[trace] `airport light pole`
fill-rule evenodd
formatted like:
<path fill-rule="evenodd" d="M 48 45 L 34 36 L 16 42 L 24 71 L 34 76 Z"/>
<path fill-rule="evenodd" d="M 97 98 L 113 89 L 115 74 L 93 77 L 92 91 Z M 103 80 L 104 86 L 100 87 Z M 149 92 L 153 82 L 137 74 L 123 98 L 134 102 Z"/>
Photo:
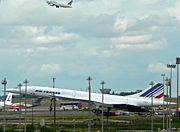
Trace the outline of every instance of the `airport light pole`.
<path fill-rule="evenodd" d="M 177 70 L 177 111 L 180 111 L 178 110 L 179 106 L 179 100 L 178 102 L 179 96 L 179 70 L 180 58 L 178 57 L 176 58 Z"/>
<path fill-rule="evenodd" d="M 26 80 L 25 79 L 23 83 L 25 84 L 25 122 L 24 132 L 26 132 L 26 122 L 27 124 L 26 113 L 27 112 L 26 109 L 27 105 L 26 104 L 27 104 L 26 100 L 27 90 L 27 84 L 29 83 L 27 79 Z"/>
<path fill-rule="evenodd" d="M 161 74 L 161 75 L 163 78 L 163 131 L 164 129 L 164 124 L 165 118 L 164 105 L 164 82 L 165 74 Z"/>
<path fill-rule="evenodd" d="M 171 99 L 172 85 L 172 68 L 176 68 L 176 65 L 172 64 L 171 66 L 171 64 L 167 64 L 167 68 L 170 68 L 170 91 L 169 89 L 170 95 L 170 102 L 169 100 L 170 104 L 171 106 Z"/>
<path fill-rule="evenodd" d="M 33 98 L 32 101 L 32 127 L 34 125 L 33 118 L 34 111 L 33 110 Z"/>
<path fill-rule="evenodd" d="M 104 131 L 104 117 L 103 119 L 104 115 L 104 86 L 105 82 L 103 81 L 101 82 L 102 86 L 102 90 L 101 88 L 102 96 L 102 132 Z"/>
<path fill-rule="evenodd" d="M 88 128 L 88 132 L 91 132 L 91 88 L 90 81 L 93 79 L 89 76 L 86 80 L 88 80 L 89 84 L 88 91 L 89 89 L 89 100 L 88 105 L 89 113 L 89 117 Z"/>
<path fill-rule="evenodd" d="M 169 104 L 170 108 L 169 106 L 170 110 L 169 121 L 169 128 L 171 132 L 171 118 L 172 114 L 171 109 L 172 105 L 171 107 L 171 97 L 172 93 L 171 95 L 172 91 L 172 69 L 177 67 L 176 66 L 175 64 L 167 64 L 167 68 L 170 68 L 170 91 L 169 89 L 170 95 L 169 93 L 170 97 Z"/>
<path fill-rule="evenodd" d="M 5 95 L 6 97 L 6 86 L 7 82 L 5 77 L 3 81 L 2 79 L 2 83 L 1 81 L 2 85 L 4 85 L 4 114 L 3 123 L 4 121 L 3 128 L 3 132 L 7 131 L 6 130 L 6 106 L 5 102 L 6 98 Z"/>
<path fill-rule="evenodd" d="M 54 132 L 56 132 L 56 102 L 55 93 L 53 93 L 54 99 Z M 55 88 L 55 78 L 53 78 L 53 88 Z"/>
<path fill-rule="evenodd" d="M 21 97 L 20 97 L 19 110 L 19 132 L 21 132 L 21 113 L 22 115 L 21 110 Z M 20 83 L 18 84 L 19 90 L 20 96 L 21 94 L 21 90 L 22 84 Z"/>
<path fill-rule="evenodd" d="M 165 78 L 167 79 L 164 81 L 166 81 L 165 85 L 167 86 L 167 132 L 169 131 L 168 122 L 169 111 L 168 113 L 169 106 L 168 103 L 169 99 L 168 94 L 168 85 L 169 87 L 171 82 L 169 78 Z"/>
<path fill-rule="evenodd" d="M 153 89 L 151 91 L 151 98 L 152 112 L 152 116 L 151 114 L 152 118 L 152 125 L 151 123 L 152 128 L 152 132 L 153 132 L 154 128 L 154 117 L 153 104 Z M 150 82 L 149 86 L 150 84 L 152 88 L 153 88 L 154 82 L 152 82 L 154 81 Z"/>
<path fill-rule="evenodd" d="M 165 75 L 166 74 L 161 74 L 161 75 L 163 78 L 163 131 L 165 127 L 164 125 L 165 119 L 165 117 L 164 104 L 164 91 L 165 93 L 164 87 Z"/>

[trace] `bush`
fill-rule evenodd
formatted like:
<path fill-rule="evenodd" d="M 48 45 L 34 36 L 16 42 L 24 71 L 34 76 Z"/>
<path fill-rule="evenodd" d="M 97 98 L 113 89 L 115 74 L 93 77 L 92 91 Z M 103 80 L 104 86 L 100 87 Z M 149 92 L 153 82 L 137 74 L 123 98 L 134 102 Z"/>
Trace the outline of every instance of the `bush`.
<path fill-rule="evenodd" d="M 40 128 L 40 132 L 53 132 L 54 131 L 53 128 L 49 128 L 45 126 L 44 126 Z"/>
<path fill-rule="evenodd" d="M 36 130 L 33 124 L 29 125 L 26 126 L 27 132 L 34 132 L 34 130 Z"/>

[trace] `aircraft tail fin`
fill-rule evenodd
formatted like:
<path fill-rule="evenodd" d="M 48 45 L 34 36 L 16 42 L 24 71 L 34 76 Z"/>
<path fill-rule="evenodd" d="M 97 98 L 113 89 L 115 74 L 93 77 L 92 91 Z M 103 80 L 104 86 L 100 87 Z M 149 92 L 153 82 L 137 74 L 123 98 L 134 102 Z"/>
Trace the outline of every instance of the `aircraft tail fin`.
<path fill-rule="evenodd" d="M 74 0 L 71 0 L 68 4 L 68 5 L 72 5 L 73 1 Z"/>
<path fill-rule="evenodd" d="M 9 93 L 5 101 L 6 106 L 7 105 L 11 105 L 12 103 L 12 93 Z"/>
<path fill-rule="evenodd" d="M 151 86 L 150 86 L 141 92 L 133 95 L 129 95 L 132 97 L 140 97 L 151 98 L 153 95 L 153 98 L 158 99 L 163 99 L 164 93 L 164 87 L 162 83 L 156 83 L 155 85 Z"/>

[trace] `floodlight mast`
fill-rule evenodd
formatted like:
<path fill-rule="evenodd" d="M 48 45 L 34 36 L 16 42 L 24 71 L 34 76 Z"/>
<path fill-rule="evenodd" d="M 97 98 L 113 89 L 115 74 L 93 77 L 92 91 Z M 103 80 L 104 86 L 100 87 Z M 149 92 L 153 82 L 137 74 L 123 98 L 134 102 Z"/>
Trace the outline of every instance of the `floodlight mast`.
<path fill-rule="evenodd" d="M 89 119 L 88 128 L 88 132 L 91 132 L 91 103 L 90 105 L 91 101 L 91 88 L 90 81 L 93 79 L 89 76 L 86 80 L 88 80 L 89 84 L 88 91 L 89 89 L 89 100 L 88 104 L 89 114 Z"/>
<path fill-rule="evenodd" d="M 152 116 L 151 114 L 152 118 L 152 125 L 151 123 L 152 128 L 152 132 L 153 132 L 154 128 L 154 117 L 153 104 L 153 88 L 151 91 L 151 98 L 152 112 Z M 154 84 L 153 80 L 152 82 L 150 82 L 149 86 L 150 84 L 152 88 Z"/>
<path fill-rule="evenodd" d="M 103 81 L 101 82 L 102 88 L 101 90 L 102 94 L 102 132 L 104 132 L 104 117 L 103 119 L 104 113 L 104 86 L 105 82 Z"/>
<path fill-rule="evenodd" d="M 172 69 L 177 67 L 175 66 L 177 65 L 171 64 L 167 64 L 167 68 L 170 68 L 170 82 L 171 80 L 170 85 L 170 91 L 169 89 L 170 95 L 170 106 L 171 104 L 171 99 L 172 85 Z"/>
<path fill-rule="evenodd" d="M 3 122 L 4 120 L 3 127 L 3 132 L 7 131 L 6 130 L 6 106 L 5 102 L 6 98 L 5 100 L 6 96 L 5 98 L 6 94 L 6 86 L 7 82 L 5 77 L 3 81 L 2 79 L 2 83 L 1 81 L 2 85 L 4 85 L 4 115 Z"/>
<path fill-rule="evenodd" d="M 167 68 L 170 68 L 170 91 L 169 89 L 170 95 L 169 93 L 170 97 L 169 104 L 170 108 L 169 106 L 170 110 L 169 123 L 169 129 L 171 132 L 171 118 L 172 114 L 171 109 L 171 102 L 172 88 L 172 69 L 177 67 L 176 66 L 175 64 L 167 64 Z"/>
<path fill-rule="evenodd" d="M 53 94 L 54 98 L 54 132 L 56 132 L 56 101 L 55 94 Z M 55 88 L 55 78 L 53 78 L 53 88 Z"/>
<path fill-rule="evenodd" d="M 21 111 L 22 113 L 21 108 L 21 97 L 20 97 L 19 110 L 19 132 L 21 132 L 21 113 L 22 115 Z M 21 96 L 21 90 L 22 84 L 20 82 L 18 85 L 19 88 L 19 92 Z"/>
<path fill-rule="evenodd" d="M 177 111 L 180 111 L 178 110 L 179 106 L 179 70 L 180 58 L 178 57 L 176 58 L 177 70 Z"/>
<path fill-rule="evenodd" d="M 170 87 L 171 83 L 170 85 L 171 82 L 169 78 L 166 78 L 165 82 L 166 81 L 165 85 L 167 86 L 167 102 L 166 100 L 167 104 L 167 131 L 169 131 L 168 121 L 169 115 L 169 104 L 168 101 L 169 101 L 168 97 L 169 99 L 168 94 L 168 87 Z M 169 122 L 169 124 L 170 124 L 170 123 Z"/>
<path fill-rule="evenodd" d="M 161 75 L 163 78 L 163 131 L 165 128 L 165 123 L 164 125 L 165 121 L 165 117 L 164 104 L 164 91 L 165 93 L 164 87 L 165 75 L 166 74 L 161 74 Z"/>
<path fill-rule="evenodd" d="M 27 94 L 27 84 L 29 83 L 27 79 L 23 82 L 25 85 L 25 123 L 24 132 L 26 132 L 26 125 L 27 121 L 26 117 L 27 109 L 26 110 L 27 104 L 27 100 L 26 102 Z"/>

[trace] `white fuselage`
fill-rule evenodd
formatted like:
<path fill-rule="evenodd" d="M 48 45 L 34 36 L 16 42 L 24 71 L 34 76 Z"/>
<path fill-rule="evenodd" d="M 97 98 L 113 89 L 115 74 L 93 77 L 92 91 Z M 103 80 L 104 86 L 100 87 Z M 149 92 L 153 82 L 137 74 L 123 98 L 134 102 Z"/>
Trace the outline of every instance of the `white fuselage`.
<path fill-rule="evenodd" d="M 53 88 L 36 86 L 28 86 L 27 89 L 27 94 L 32 95 L 44 97 L 50 97 L 54 96 L 57 98 L 64 98 L 78 100 L 88 101 L 89 99 L 89 94 L 88 92 L 73 90 L 61 89 L 57 88 Z M 120 96 L 114 95 L 104 94 L 104 104 L 107 105 L 127 105 L 142 106 L 140 107 L 147 106 L 152 106 L 152 103 L 151 98 L 139 97 L 132 97 Z M 102 104 L 102 94 L 100 93 L 91 93 L 91 102 Z M 153 99 L 153 106 L 159 106 L 163 104 L 163 100 Z M 15 89 L 10 89 L 6 91 L 8 92 L 19 93 L 19 89 L 17 88 Z M 21 89 L 21 93 L 24 94 L 25 94 L 25 87 L 22 87 Z"/>
<path fill-rule="evenodd" d="M 0 109 L 1 111 L 4 107 L 4 101 L 0 101 Z M 6 103 L 5 101 L 5 107 L 7 107 L 11 105 L 13 103 Z"/>

